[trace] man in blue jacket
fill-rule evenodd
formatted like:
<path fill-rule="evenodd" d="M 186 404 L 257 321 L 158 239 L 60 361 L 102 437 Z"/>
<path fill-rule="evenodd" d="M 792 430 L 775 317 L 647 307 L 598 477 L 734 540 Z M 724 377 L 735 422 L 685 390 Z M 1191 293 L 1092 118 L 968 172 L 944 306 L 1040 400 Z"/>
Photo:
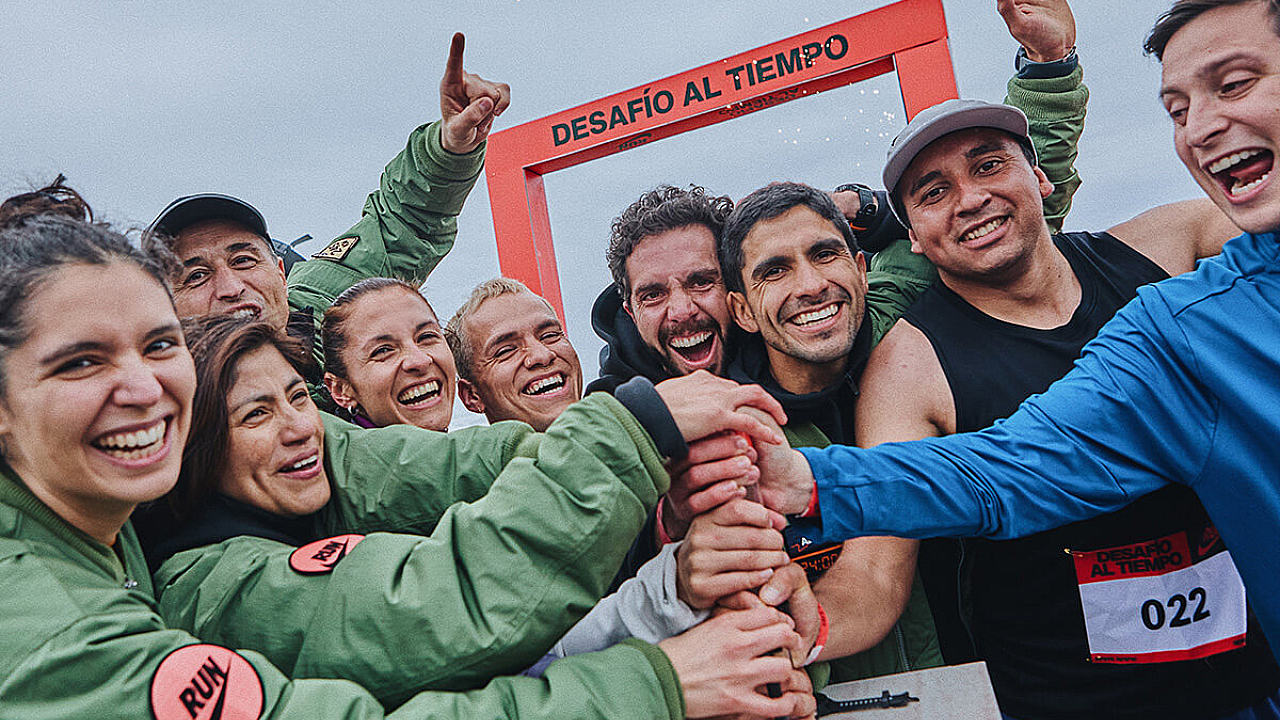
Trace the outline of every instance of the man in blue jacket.
<path fill-rule="evenodd" d="M 1151 31 L 1145 49 L 1163 62 L 1161 97 L 1174 124 L 1175 150 L 1206 193 L 1245 234 L 1227 243 L 1220 257 L 1201 262 L 1195 272 L 1146 287 L 1106 325 L 1068 375 L 987 431 L 865 449 L 837 448 L 766 453 L 762 458 L 764 500 L 782 512 L 819 514 L 826 539 L 865 535 L 1018 537 L 1119 508 L 1173 481 L 1195 489 L 1230 551 L 1267 635 L 1280 638 L 1280 579 L 1272 553 L 1280 523 L 1280 442 L 1280 271 L 1280 183 L 1269 179 L 1280 134 L 1280 7 L 1265 0 L 1179 0 Z M 1134 610 L 1152 632 L 1185 631 L 1212 616 L 1213 597 L 1193 597 L 1191 592 L 1135 600 Z M 1101 571 L 1133 570 L 1150 557 L 1114 558 Z"/>

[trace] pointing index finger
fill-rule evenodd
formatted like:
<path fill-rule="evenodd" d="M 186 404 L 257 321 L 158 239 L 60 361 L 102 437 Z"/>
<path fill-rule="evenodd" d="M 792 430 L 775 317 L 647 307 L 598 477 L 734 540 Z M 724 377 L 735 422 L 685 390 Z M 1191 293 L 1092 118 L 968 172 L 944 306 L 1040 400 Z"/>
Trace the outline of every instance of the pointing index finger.
<path fill-rule="evenodd" d="M 450 49 L 443 80 L 444 84 L 463 83 L 463 56 L 465 44 L 465 38 L 462 32 L 456 32 L 452 38 Z"/>

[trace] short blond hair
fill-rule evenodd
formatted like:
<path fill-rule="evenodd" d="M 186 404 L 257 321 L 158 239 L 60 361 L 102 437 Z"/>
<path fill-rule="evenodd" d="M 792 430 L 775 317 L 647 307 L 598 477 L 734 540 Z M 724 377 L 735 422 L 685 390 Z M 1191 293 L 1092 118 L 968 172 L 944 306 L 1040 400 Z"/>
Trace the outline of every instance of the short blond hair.
<path fill-rule="evenodd" d="M 554 315 L 556 310 L 546 300 L 519 281 L 504 277 L 497 277 L 480 283 L 473 288 L 468 298 L 449 320 L 445 328 L 445 337 L 455 360 L 458 376 L 469 381 L 474 380 L 473 373 L 474 354 L 472 340 L 467 334 L 464 327 L 467 319 L 486 301 L 504 295 L 526 292 L 541 300 Z"/>

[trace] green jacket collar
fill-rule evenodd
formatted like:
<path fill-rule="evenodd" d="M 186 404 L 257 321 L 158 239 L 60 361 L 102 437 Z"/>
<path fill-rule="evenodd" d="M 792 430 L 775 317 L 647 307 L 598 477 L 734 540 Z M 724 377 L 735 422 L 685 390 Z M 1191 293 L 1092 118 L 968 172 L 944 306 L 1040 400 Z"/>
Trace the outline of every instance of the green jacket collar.
<path fill-rule="evenodd" d="M 112 548 L 102 543 L 68 523 L 33 494 L 7 463 L 0 461 L 0 504 L 11 506 L 37 523 L 56 538 L 120 582 L 124 582 L 126 578 L 124 566 Z M 121 532 L 122 539 L 127 532 L 132 537 L 131 529 L 127 524 Z"/>

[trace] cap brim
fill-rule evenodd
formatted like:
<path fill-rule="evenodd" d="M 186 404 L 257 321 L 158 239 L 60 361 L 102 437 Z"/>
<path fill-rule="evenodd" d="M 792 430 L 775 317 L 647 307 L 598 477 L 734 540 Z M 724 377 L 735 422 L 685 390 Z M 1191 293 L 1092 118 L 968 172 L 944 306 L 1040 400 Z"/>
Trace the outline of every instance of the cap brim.
<path fill-rule="evenodd" d="M 194 224 L 208 220 L 229 220 L 242 224 L 252 232 L 265 238 L 269 238 L 264 218 L 258 210 L 246 202 L 231 196 L 213 193 L 206 193 L 179 198 L 166 207 L 148 228 L 148 232 L 162 234 L 175 237 L 184 229 Z"/>

